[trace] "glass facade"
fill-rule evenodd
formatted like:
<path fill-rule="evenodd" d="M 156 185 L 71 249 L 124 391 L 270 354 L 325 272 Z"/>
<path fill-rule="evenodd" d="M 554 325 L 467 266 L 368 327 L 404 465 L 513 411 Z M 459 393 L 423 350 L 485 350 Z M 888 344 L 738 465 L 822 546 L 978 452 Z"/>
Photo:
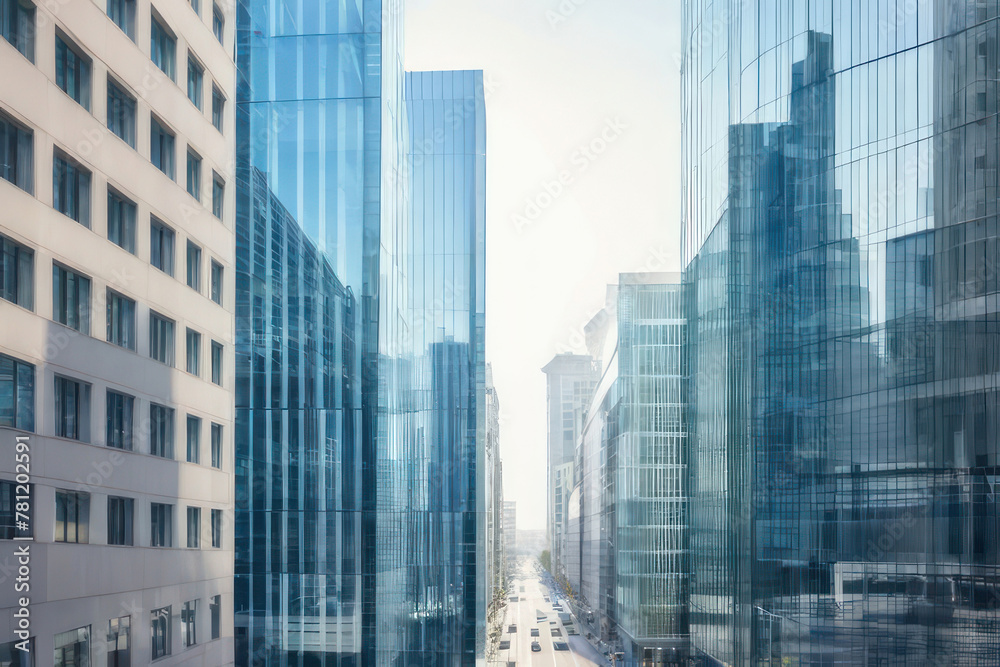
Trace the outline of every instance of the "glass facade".
<path fill-rule="evenodd" d="M 992 665 L 1000 661 L 996 480 L 998 398 L 993 378 L 1000 363 L 997 318 L 997 119 L 1000 7 L 996 1 L 851 2 L 834 0 L 688 1 L 684 3 L 684 247 L 690 316 L 692 553 L 691 628 L 693 646 L 707 659 L 728 664 Z"/>
<path fill-rule="evenodd" d="M 237 665 L 471 664 L 483 656 L 485 608 L 481 481 L 485 232 L 485 119 L 481 72 L 413 75 L 410 89 L 418 91 L 407 106 L 401 64 L 401 2 L 334 0 L 296 5 L 279 0 L 245 0 L 238 3 L 236 338 L 236 535 L 235 628 Z M 411 154 L 411 129 L 415 136 L 448 137 L 445 143 Z M 408 113 L 426 124 L 407 126 Z"/>

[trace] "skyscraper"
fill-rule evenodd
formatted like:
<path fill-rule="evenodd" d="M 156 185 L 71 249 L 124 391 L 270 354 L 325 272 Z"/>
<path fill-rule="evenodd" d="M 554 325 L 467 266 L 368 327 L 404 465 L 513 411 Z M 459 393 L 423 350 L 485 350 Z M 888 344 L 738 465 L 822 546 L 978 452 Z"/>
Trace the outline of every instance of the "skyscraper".
<path fill-rule="evenodd" d="M 820 0 L 792 4 L 684 3 L 684 248 L 691 320 L 692 643 L 710 664 L 776 664 L 792 660 L 811 663 L 988 665 L 1000 660 L 997 519 L 991 486 L 997 461 L 996 326 L 996 273 L 998 8 L 995 2 L 855 3 Z"/>
<path fill-rule="evenodd" d="M 20 665 L 135 664 L 232 664 L 232 311 L 233 305 L 232 106 L 227 94 L 234 82 L 232 15 L 217 5 L 134 1 L 47 3 L 18 0 L 0 4 L 0 202 L 0 451 L 0 529 L 6 569 L 0 599 L 0 613 L 13 620 L 27 598 L 25 625 L 5 623 L 0 635 L 0 663 Z M 24 639 L 29 654 L 15 648 Z"/>

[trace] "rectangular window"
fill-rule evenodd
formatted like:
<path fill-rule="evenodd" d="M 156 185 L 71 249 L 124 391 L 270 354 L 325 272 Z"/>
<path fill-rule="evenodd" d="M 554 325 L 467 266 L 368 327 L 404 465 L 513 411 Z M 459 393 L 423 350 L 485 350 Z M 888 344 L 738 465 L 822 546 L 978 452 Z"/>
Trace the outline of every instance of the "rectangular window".
<path fill-rule="evenodd" d="M 187 190 L 190 195 L 196 199 L 200 200 L 201 170 L 202 158 L 190 150 L 187 155 Z"/>
<path fill-rule="evenodd" d="M 132 452 L 134 443 L 134 417 L 135 397 L 108 389 L 106 399 L 107 418 L 106 441 L 107 446 Z"/>
<path fill-rule="evenodd" d="M 130 147 L 135 148 L 136 128 L 136 100 L 113 80 L 109 77 L 107 83 L 107 126 L 110 131 L 127 143 Z"/>
<path fill-rule="evenodd" d="M 107 543 L 111 545 L 132 546 L 134 541 L 133 536 L 134 514 L 134 499 L 122 497 L 108 496 L 108 538 Z"/>
<path fill-rule="evenodd" d="M 213 33 L 220 44 L 224 44 L 224 30 L 225 20 L 221 10 L 217 5 L 213 5 Z"/>
<path fill-rule="evenodd" d="M 218 385 L 222 385 L 223 346 L 213 340 L 211 351 L 211 378 L 212 382 Z"/>
<path fill-rule="evenodd" d="M 200 463 L 200 443 L 201 419 L 193 416 L 188 415 L 186 420 L 187 428 L 187 461 L 193 463 Z"/>
<path fill-rule="evenodd" d="M 187 548 L 199 548 L 200 544 L 200 508 L 194 507 L 187 507 Z"/>
<path fill-rule="evenodd" d="M 162 608 L 151 611 L 151 658 L 154 660 L 171 654 L 171 606 Z"/>
<path fill-rule="evenodd" d="M 75 272 L 53 263 L 53 317 L 55 321 L 86 334 L 90 334 L 90 295 L 91 283 L 90 279 Z"/>
<path fill-rule="evenodd" d="M 187 285 L 196 291 L 200 291 L 201 248 L 188 240 L 187 249 Z"/>
<path fill-rule="evenodd" d="M 212 210 L 214 216 L 221 220 L 223 216 L 224 206 L 225 183 L 218 174 L 213 172 L 213 187 Z"/>
<path fill-rule="evenodd" d="M 212 548 L 222 548 L 222 510 L 218 509 L 213 509 L 211 512 Z"/>
<path fill-rule="evenodd" d="M 13 120 L 4 114 L 0 113 L 0 177 L 29 193 L 33 193 L 33 131 Z M 2 2 L 16 0 L 0 0 Z"/>
<path fill-rule="evenodd" d="M 174 459 L 174 409 L 157 404 L 150 404 L 150 438 L 149 443 L 151 455 L 169 459 Z"/>
<path fill-rule="evenodd" d="M 108 239 L 128 252 L 135 255 L 136 222 L 137 218 L 137 208 L 135 203 L 109 188 L 108 193 Z"/>
<path fill-rule="evenodd" d="M 131 667 L 130 624 L 130 616 L 123 616 L 109 621 L 107 640 L 107 667 Z"/>
<path fill-rule="evenodd" d="M 204 69 L 195 59 L 192 54 L 188 53 L 187 63 L 188 61 L 187 72 L 188 77 L 187 92 L 190 101 L 200 110 L 202 109 L 202 94 L 204 73 Z"/>
<path fill-rule="evenodd" d="M 28 485 L 27 494 L 23 485 L 19 485 L 12 481 L 0 480 L 0 539 L 10 540 L 16 537 L 33 537 L 34 516 L 33 512 L 34 489 L 33 485 Z M 23 520 L 27 516 L 29 525 L 25 528 Z M 24 505 L 27 501 L 27 511 Z M 0 660 L 0 665 L 4 664 Z"/>
<path fill-rule="evenodd" d="M 35 366 L 0 353 L 0 426 L 9 427 L 27 431 L 34 431 L 34 378 Z"/>
<path fill-rule="evenodd" d="M 89 228 L 90 224 L 90 194 L 91 172 L 57 150 L 53 162 L 53 208 Z"/>
<path fill-rule="evenodd" d="M 150 56 L 153 63 L 171 79 L 175 81 L 176 40 L 172 33 L 154 16 L 151 23 L 151 47 Z"/>
<path fill-rule="evenodd" d="M 216 595 L 210 598 L 210 606 L 209 604 L 211 623 L 211 640 L 219 639 L 221 635 L 221 595 Z"/>
<path fill-rule="evenodd" d="M 187 647 L 194 646 L 197 642 L 196 625 L 197 600 L 192 600 L 184 603 L 182 608 L 181 621 L 183 646 Z"/>
<path fill-rule="evenodd" d="M 90 110 L 90 83 L 91 61 L 65 38 L 57 33 L 56 40 L 56 84 L 73 99 L 86 109 Z"/>
<path fill-rule="evenodd" d="M 211 423 L 211 464 L 213 468 L 222 469 L 223 446 L 222 435 L 222 425 Z"/>
<path fill-rule="evenodd" d="M 151 222 L 150 245 L 150 261 L 152 265 L 170 276 L 174 276 L 174 250 L 175 232 L 154 218 Z"/>
<path fill-rule="evenodd" d="M 155 119 L 151 119 L 150 158 L 152 164 L 171 179 L 175 179 L 175 136 Z"/>
<path fill-rule="evenodd" d="M 223 266 L 213 260 L 211 263 L 211 300 L 220 305 L 222 304 L 223 276 Z"/>
<path fill-rule="evenodd" d="M 107 341 L 116 345 L 135 351 L 136 347 L 136 302 L 108 288 L 106 301 L 107 319 Z"/>
<path fill-rule="evenodd" d="M 212 122 L 215 128 L 221 132 L 223 131 L 223 123 L 225 102 L 226 100 L 222 92 L 217 87 L 213 86 L 212 105 Z"/>
<path fill-rule="evenodd" d="M 90 385 L 85 383 L 56 375 L 54 385 L 55 399 L 54 404 L 55 434 L 59 437 L 89 442 L 90 396 Z"/>
<path fill-rule="evenodd" d="M 54 667 L 90 667 L 91 663 L 90 648 L 90 641 L 91 629 L 89 625 L 66 632 L 56 634 L 54 644 Z"/>
<path fill-rule="evenodd" d="M 135 16 L 136 4 L 135 0 L 107 0 L 107 14 L 116 25 L 133 41 L 135 41 Z"/>
<path fill-rule="evenodd" d="M 0 34 L 30 61 L 34 63 L 35 19 L 35 6 L 27 0 L 0 0 Z"/>
<path fill-rule="evenodd" d="M 188 328 L 186 335 L 186 372 L 196 375 L 200 375 L 200 356 L 201 334 Z"/>
<path fill-rule="evenodd" d="M 33 309 L 33 265 L 34 251 L 0 234 L 0 297 L 29 310 Z"/>
<path fill-rule="evenodd" d="M 173 505 L 157 503 L 151 503 L 151 547 L 172 547 L 172 515 Z"/>
<path fill-rule="evenodd" d="M 151 311 L 150 316 L 150 357 L 169 366 L 174 366 L 175 352 L 175 340 L 174 336 L 175 322 Z"/>
<path fill-rule="evenodd" d="M 56 499 L 55 541 L 70 543 L 89 543 L 89 516 L 90 494 L 82 492 L 56 490 Z"/>
<path fill-rule="evenodd" d="M 195 13 L 200 15 L 200 0 L 190 0 L 190 4 Z"/>

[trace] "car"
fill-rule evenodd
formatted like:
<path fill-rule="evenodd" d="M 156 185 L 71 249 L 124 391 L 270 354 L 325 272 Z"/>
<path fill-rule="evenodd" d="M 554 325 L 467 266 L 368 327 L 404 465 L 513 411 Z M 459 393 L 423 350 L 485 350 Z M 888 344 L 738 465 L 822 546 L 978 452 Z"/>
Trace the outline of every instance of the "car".
<path fill-rule="evenodd" d="M 499 650 L 509 650 L 510 648 L 510 643 L 512 643 L 508 640 L 501 640 L 499 644 Z"/>
<path fill-rule="evenodd" d="M 570 646 L 565 642 L 554 642 L 553 645 L 554 650 L 559 651 L 568 651 Z"/>
<path fill-rule="evenodd" d="M 539 629 L 537 628 L 531 628 L 530 632 L 530 636 L 534 637 L 538 637 L 539 635 Z"/>
<path fill-rule="evenodd" d="M 555 637 L 559 637 L 563 635 L 561 629 L 557 627 L 553 627 L 552 629 L 551 627 L 551 636 Z"/>
<path fill-rule="evenodd" d="M 517 625 L 515 624 L 511 624 L 508 628 L 508 633 L 512 634 L 517 632 Z"/>
<path fill-rule="evenodd" d="M 539 652 L 541 651 L 541 647 L 538 641 L 533 641 L 531 644 L 531 651 L 534 652 Z"/>

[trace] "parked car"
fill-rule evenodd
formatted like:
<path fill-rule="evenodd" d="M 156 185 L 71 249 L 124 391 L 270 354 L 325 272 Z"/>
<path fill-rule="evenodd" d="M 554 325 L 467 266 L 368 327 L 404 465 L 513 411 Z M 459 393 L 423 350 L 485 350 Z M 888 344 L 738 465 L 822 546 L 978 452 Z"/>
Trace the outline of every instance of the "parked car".
<path fill-rule="evenodd" d="M 530 636 L 534 637 L 538 637 L 539 635 L 539 629 L 537 628 L 531 628 L 530 632 Z"/>
<path fill-rule="evenodd" d="M 565 642 L 554 642 L 553 645 L 554 650 L 559 651 L 568 651 L 570 646 Z"/>
<path fill-rule="evenodd" d="M 510 641 L 508 640 L 501 640 L 499 644 L 499 650 L 509 650 L 510 648 Z"/>
<path fill-rule="evenodd" d="M 541 651 L 541 647 L 538 641 L 533 641 L 531 644 L 531 651 L 534 652 L 539 652 Z"/>
<path fill-rule="evenodd" d="M 556 637 L 561 637 L 562 633 L 561 629 L 557 627 L 553 627 L 552 629 L 551 627 L 551 636 Z"/>
<path fill-rule="evenodd" d="M 517 632 L 517 625 L 515 624 L 511 624 L 508 628 L 508 633 L 512 634 Z"/>

